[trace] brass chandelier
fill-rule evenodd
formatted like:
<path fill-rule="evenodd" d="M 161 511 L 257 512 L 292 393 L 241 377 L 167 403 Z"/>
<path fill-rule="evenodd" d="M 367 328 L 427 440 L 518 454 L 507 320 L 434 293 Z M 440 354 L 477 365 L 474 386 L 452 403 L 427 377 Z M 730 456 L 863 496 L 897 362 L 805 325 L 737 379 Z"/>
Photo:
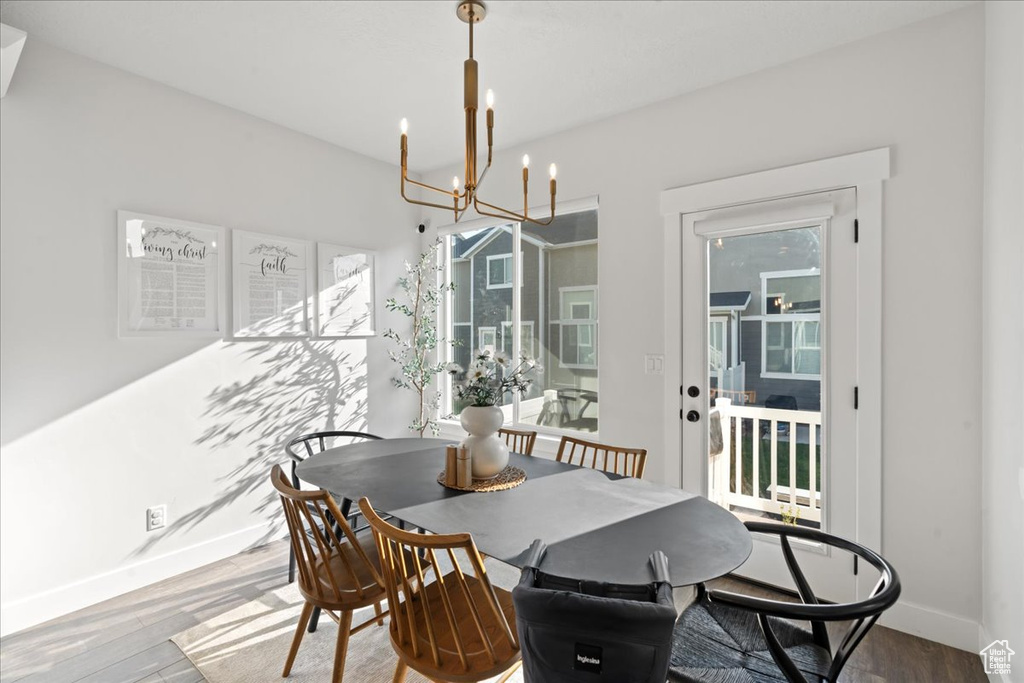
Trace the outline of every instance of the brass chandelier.
<path fill-rule="evenodd" d="M 409 203 L 453 211 L 456 223 L 471 206 L 478 214 L 501 219 L 528 222 L 540 225 L 549 225 L 555 217 L 556 187 L 556 166 L 553 162 L 549 167 L 551 214 L 545 220 L 529 217 L 528 183 L 529 179 L 529 155 L 523 155 L 523 206 L 522 214 L 481 201 L 477 193 L 492 162 L 494 114 L 493 108 L 494 98 L 492 90 L 486 92 L 487 163 L 478 179 L 477 172 L 478 65 L 473 56 L 473 24 L 483 20 L 486 14 L 486 6 L 481 0 L 468 0 L 458 5 L 456 15 L 469 26 L 469 57 L 464 63 L 465 157 L 465 183 L 461 184 L 457 175 L 453 180 L 453 188 L 449 191 L 408 178 L 408 123 L 406 118 L 401 120 L 401 196 Z M 406 183 L 449 197 L 451 201 L 447 204 L 422 201 L 408 197 L 406 191 Z"/>

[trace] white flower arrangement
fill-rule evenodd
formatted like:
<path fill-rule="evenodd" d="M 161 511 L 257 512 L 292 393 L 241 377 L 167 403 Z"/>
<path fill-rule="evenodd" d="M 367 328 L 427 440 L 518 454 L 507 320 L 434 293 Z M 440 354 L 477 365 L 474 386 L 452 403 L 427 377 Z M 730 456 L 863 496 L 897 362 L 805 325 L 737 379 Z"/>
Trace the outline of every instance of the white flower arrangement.
<path fill-rule="evenodd" d="M 468 368 L 464 369 L 456 363 L 448 363 L 444 369 L 454 378 L 461 373 L 465 373 L 464 379 L 454 382 L 455 395 L 458 399 L 467 401 L 474 406 L 493 406 L 498 404 L 506 392 L 525 393 L 534 380 L 526 375 L 530 373 L 542 374 L 543 367 L 525 355 L 521 357 L 519 362 L 514 368 L 510 356 L 503 351 L 498 351 L 492 354 L 488 349 L 473 352 L 473 359 Z"/>

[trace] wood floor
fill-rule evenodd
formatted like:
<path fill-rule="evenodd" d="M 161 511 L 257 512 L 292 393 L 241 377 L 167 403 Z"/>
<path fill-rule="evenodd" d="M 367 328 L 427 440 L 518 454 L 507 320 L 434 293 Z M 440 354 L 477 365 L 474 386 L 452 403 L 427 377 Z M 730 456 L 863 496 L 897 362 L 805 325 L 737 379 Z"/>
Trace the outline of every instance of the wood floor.
<path fill-rule="evenodd" d="M 287 545 L 277 542 L 192 571 L 65 616 L 0 640 L 0 683 L 86 682 L 91 683 L 194 683 L 205 680 L 168 638 L 210 617 L 239 606 L 286 582 Z M 966 683 L 987 681 L 978 656 L 878 626 L 874 627 L 850 660 L 841 680 L 851 683 Z M 751 593 L 772 594 L 756 587 L 724 579 L 714 585 Z M 324 628 L 334 627 L 328 619 Z"/>

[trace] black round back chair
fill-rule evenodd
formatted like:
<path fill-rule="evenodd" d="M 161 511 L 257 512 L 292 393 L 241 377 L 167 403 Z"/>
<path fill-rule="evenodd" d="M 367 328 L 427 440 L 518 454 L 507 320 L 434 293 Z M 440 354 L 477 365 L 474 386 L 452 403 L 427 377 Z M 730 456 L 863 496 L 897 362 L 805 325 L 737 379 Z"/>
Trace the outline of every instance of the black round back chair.
<path fill-rule="evenodd" d="M 787 566 L 802 602 L 787 602 L 698 587 L 697 600 L 685 610 L 676 624 L 669 681 L 695 682 L 711 680 L 724 682 L 743 681 L 805 683 L 809 681 L 835 683 L 849 658 L 882 613 L 897 601 L 901 590 L 899 578 L 891 564 L 869 548 L 818 530 L 799 526 L 746 521 L 748 531 L 778 536 Z M 848 551 L 878 571 L 880 576 L 871 594 L 865 600 L 839 604 L 822 603 L 815 595 L 798 564 L 789 538 L 803 539 Z M 825 624 L 830 621 L 852 621 L 835 650 L 831 646 Z M 789 620 L 810 621 L 809 631 Z"/>

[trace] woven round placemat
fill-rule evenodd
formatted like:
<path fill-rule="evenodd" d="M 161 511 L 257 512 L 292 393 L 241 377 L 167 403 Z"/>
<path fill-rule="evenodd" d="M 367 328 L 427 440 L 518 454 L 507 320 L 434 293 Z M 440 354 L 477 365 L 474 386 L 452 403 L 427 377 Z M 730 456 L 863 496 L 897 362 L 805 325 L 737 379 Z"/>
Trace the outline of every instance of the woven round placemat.
<path fill-rule="evenodd" d="M 471 486 L 467 487 L 450 486 L 445 483 L 445 474 L 444 470 L 437 476 L 437 482 L 447 488 L 464 491 L 483 492 L 492 492 L 510 489 L 518 486 L 526 480 L 526 474 L 522 469 L 509 465 L 492 478 L 483 480 L 474 480 Z"/>

